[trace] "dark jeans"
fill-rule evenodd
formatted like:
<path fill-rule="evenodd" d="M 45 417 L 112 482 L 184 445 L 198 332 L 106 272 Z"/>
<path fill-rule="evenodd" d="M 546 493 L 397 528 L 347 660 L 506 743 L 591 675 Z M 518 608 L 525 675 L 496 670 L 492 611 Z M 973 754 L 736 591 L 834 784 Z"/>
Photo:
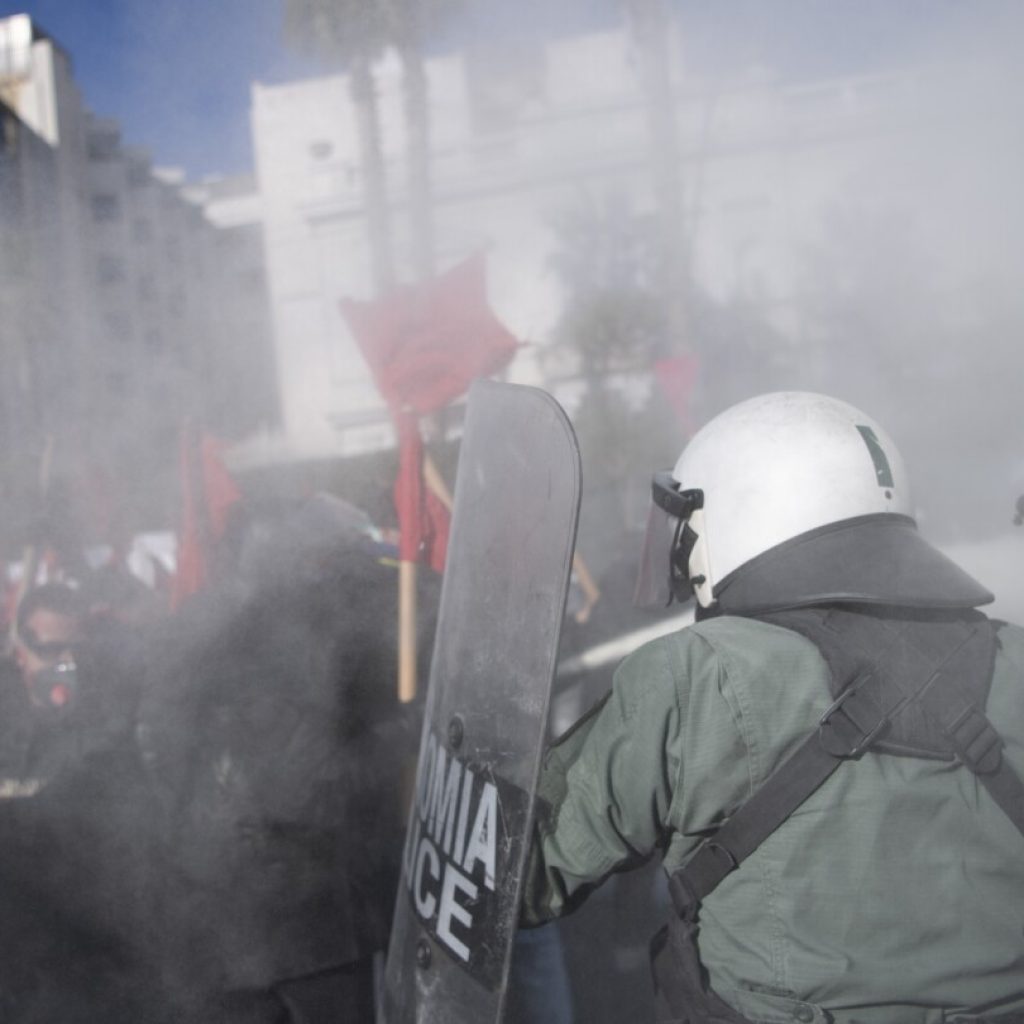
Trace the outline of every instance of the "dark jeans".
<path fill-rule="evenodd" d="M 573 1024 L 572 994 L 562 941 L 557 923 L 551 923 L 537 928 L 520 930 L 516 934 L 510 974 L 507 1020 L 510 1024 Z"/>

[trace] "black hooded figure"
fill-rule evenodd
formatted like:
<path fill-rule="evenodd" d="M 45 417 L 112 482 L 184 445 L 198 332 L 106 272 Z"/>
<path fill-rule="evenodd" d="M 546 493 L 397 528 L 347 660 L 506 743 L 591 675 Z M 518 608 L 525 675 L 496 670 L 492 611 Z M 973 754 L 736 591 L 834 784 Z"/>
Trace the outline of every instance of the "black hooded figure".
<path fill-rule="evenodd" d="M 19 606 L 13 658 L 4 660 L 0 674 L 0 955 L 0 1019 L 7 1024 L 92 1024 L 145 1024 L 172 1019 L 162 1016 L 160 935 L 154 912 L 156 852 L 151 794 L 133 733 L 139 678 L 136 664 L 107 642 L 107 635 L 89 620 L 81 592 L 62 583 L 48 583 L 28 591 Z"/>
<path fill-rule="evenodd" d="M 198 1022 L 373 1021 L 373 955 L 386 949 L 399 871 L 405 817 L 403 795 L 413 776 L 421 709 L 396 701 L 397 569 L 378 547 L 357 530 L 328 539 L 294 523 L 260 537 L 257 553 L 243 553 L 244 572 L 229 588 L 200 595 L 184 607 L 157 656 L 140 715 L 139 738 L 156 791 L 164 868 L 160 916 L 166 931 L 164 961 L 175 982 L 179 1019 Z M 420 672 L 426 678 L 437 600 L 437 579 L 421 573 Z"/>

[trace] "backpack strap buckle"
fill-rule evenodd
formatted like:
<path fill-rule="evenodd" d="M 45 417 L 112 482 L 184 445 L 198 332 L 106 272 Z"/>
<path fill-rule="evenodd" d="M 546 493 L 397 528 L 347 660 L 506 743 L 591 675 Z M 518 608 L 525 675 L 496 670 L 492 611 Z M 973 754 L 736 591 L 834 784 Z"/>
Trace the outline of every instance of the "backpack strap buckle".
<path fill-rule="evenodd" d="M 824 750 L 834 757 L 844 759 L 857 759 L 864 753 L 889 723 L 889 716 L 876 699 L 869 693 L 865 684 L 872 678 L 869 674 L 862 673 L 845 689 L 821 717 L 818 729 L 819 741 Z"/>
<path fill-rule="evenodd" d="M 674 872 L 669 878 L 669 891 L 678 915 L 685 920 L 695 920 L 703 895 L 713 890 L 724 877 L 737 868 L 739 860 L 728 846 L 711 838 L 703 843 L 685 867 Z"/>
<path fill-rule="evenodd" d="M 990 774 L 999 768 L 1002 756 L 1003 741 L 987 717 L 971 703 L 944 729 L 950 739 L 958 759 L 975 774 Z"/>

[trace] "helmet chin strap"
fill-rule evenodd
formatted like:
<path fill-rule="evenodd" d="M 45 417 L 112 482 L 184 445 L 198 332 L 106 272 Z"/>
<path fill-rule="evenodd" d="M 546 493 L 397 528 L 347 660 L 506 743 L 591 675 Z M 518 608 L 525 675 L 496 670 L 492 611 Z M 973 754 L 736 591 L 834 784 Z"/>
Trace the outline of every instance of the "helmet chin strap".
<path fill-rule="evenodd" d="M 714 604 L 709 562 L 705 538 L 705 525 L 703 509 L 696 509 L 688 517 L 677 522 L 671 550 L 670 589 L 672 598 L 681 602 L 694 597 L 701 606 L 707 608 Z"/>
<path fill-rule="evenodd" d="M 705 609 L 714 605 L 713 584 L 706 538 L 706 525 L 704 509 L 700 507 L 691 514 L 688 525 L 696 536 L 688 560 L 689 581 L 698 604 Z"/>

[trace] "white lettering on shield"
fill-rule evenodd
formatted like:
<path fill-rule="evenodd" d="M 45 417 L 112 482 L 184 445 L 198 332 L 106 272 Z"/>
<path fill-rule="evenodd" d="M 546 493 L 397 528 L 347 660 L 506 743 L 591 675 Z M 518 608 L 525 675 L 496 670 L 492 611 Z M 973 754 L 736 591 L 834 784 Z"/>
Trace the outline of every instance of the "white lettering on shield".
<path fill-rule="evenodd" d="M 437 939 L 464 963 L 470 961 L 471 949 L 467 942 L 475 924 L 474 914 L 479 908 L 480 887 L 495 891 L 498 814 L 498 794 L 494 783 L 486 780 L 452 754 L 430 733 L 421 755 L 416 798 L 416 814 L 407 836 L 403 870 L 405 883 L 419 917 L 434 931 Z"/>

